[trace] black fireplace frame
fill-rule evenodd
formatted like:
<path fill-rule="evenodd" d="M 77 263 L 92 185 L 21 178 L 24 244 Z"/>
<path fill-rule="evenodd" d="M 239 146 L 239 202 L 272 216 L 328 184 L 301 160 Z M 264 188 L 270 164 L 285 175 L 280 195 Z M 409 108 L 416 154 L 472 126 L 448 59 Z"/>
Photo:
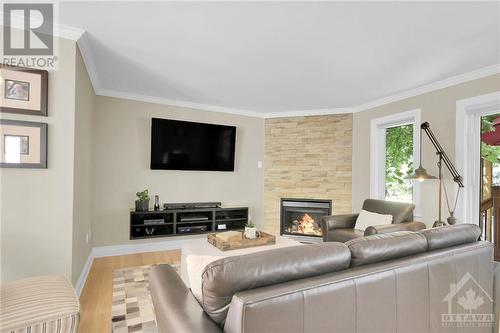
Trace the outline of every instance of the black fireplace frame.
<path fill-rule="evenodd" d="M 320 238 L 323 236 L 309 235 L 302 235 L 298 233 L 293 233 L 285 231 L 284 220 L 284 215 L 285 207 L 283 204 L 284 201 L 293 202 L 298 202 L 305 203 L 304 209 L 311 208 L 325 208 L 321 207 L 313 207 L 315 203 L 323 204 L 328 203 L 329 205 L 327 216 L 332 214 L 332 204 L 333 206 L 332 200 L 324 199 L 315 199 L 293 198 L 280 198 L 280 235 L 287 235 L 297 237 L 306 237 L 304 238 L 313 237 Z M 310 205 L 307 204 L 310 203 Z"/>

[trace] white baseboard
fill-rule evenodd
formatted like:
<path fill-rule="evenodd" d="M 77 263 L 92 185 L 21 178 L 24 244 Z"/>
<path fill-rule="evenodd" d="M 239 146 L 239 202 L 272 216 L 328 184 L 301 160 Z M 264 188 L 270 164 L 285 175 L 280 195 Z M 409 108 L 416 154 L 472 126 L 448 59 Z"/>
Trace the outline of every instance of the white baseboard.
<path fill-rule="evenodd" d="M 80 296 L 90 271 L 94 258 L 141 253 L 181 249 L 183 243 L 191 239 L 202 238 L 206 238 L 206 235 L 200 235 L 198 236 L 189 236 L 189 238 L 185 238 L 158 242 L 120 245 L 94 247 L 89 254 L 75 287 L 78 296 Z"/>
<path fill-rule="evenodd" d="M 150 243 L 130 244 L 122 245 L 102 246 L 93 248 L 94 256 L 95 258 L 111 256 L 132 254 L 139 253 L 160 251 L 181 249 L 182 243 L 186 240 L 169 240 L 166 241 Z"/>
<path fill-rule="evenodd" d="M 75 288 L 78 296 L 80 296 L 86 281 L 92 265 L 94 257 L 93 253 L 94 249 L 91 249 L 91 250 L 82 270 L 82 271 L 76 284 Z"/>

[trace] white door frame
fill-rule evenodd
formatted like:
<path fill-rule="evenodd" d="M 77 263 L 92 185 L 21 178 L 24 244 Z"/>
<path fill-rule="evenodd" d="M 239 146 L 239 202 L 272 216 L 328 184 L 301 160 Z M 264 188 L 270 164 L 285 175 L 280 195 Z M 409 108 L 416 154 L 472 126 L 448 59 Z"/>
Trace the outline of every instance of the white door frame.
<path fill-rule="evenodd" d="M 455 158 L 457 169 L 463 178 L 464 188 L 461 192 L 457 206 L 456 216 L 459 223 L 471 223 L 479 225 L 479 202 L 480 186 L 479 182 L 481 173 L 480 166 L 480 140 L 481 118 L 482 116 L 494 113 L 500 113 L 500 91 L 457 101 L 456 106 L 456 129 L 455 152 Z"/>
<path fill-rule="evenodd" d="M 413 161 L 414 167 L 418 166 L 420 161 L 421 109 L 412 110 L 374 119 L 371 120 L 370 143 L 370 198 L 383 200 L 385 197 L 385 177 L 386 167 L 385 169 L 386 151 L 385 132 L 387 128 L 399 126 L 407 124 L 413 124 Z M 421 217 L 421 191 L 419 182 L 413 182 L 413 203 L 416 207 L 414 212 L 415 217 Z"/>

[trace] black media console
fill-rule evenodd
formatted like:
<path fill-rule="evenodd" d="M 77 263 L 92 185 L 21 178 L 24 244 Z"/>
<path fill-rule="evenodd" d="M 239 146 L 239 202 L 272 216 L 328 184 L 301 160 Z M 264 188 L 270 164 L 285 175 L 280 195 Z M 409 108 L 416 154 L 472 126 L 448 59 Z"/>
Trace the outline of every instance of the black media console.
<path fill-rule="evenodd" d="M 245 224 L 248 222 L 248 207 L 214 208 L 179 208 L 156 211 L 146 211 L 142 212 L 130 211 L 130 239 L 139 239 L 205 233 L 217 231 L 234 230 L 244 229 Z"/>

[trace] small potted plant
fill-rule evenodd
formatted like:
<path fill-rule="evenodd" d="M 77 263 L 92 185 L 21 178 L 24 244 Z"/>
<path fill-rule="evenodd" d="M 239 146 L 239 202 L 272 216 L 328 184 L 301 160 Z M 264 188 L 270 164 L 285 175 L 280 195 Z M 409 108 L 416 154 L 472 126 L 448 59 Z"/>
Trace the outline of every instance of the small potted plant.
<path fill-rule="evenodd" d="M 135 207 L 136 211 L 148 211 L 149 209 L 149 200 L 150 200 L 148 191 L 146 188 L 145 190 L 141 192 L 137 192 L 136 195 L 138 199 L 135 202 Z"/>
<path fill-rule="evenodd" d="M 249 221 L 245 226 L 244 236 L 248 239 L 253 239 L 257 238 L 257 230 L 255 226 L 252 222 Z"/>

